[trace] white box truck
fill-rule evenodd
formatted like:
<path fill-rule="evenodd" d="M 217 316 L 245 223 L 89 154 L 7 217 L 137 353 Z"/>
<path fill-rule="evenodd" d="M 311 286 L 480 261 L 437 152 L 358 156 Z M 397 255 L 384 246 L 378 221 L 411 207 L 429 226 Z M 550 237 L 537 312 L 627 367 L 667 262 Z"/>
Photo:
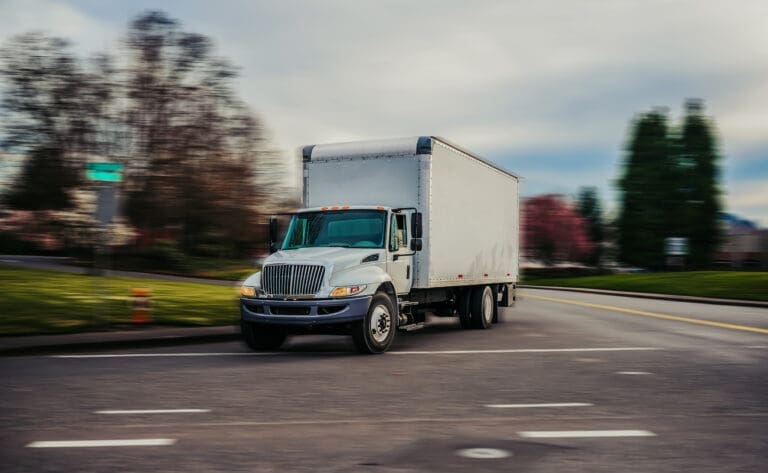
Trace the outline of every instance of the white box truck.
<path fill-rule="evenodd" d="M 303 148 L 303 209 L 293 214 L 284 239 L 278 244 L 276 219 L 270 221 L 271 254 L 263 263 L 262 269 L 242 282 L 240 303 L 242 336 L 253 350 L 278 349 L 290 333 L 350 333 L 360 353 L 382 353 L 390 347 L 397 330 L 408 330 L 422 326 L 428 314 L 459 317 L 461 328 L 489 329 L 498 319 L 498 306 L 508 307 L 514 303 L 518 272 L 519 246 L 519 177 L 441 138 L 426 137 L 307 146 Z"/>

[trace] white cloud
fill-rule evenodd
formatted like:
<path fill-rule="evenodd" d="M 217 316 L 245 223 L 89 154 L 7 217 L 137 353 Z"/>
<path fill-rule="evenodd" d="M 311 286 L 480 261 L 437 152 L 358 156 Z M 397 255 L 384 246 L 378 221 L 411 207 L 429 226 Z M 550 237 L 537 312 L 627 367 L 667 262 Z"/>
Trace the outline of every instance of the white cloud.
<path fill-rule="evenodd" d="M 278 145 L 291 155 L 301 144 L 435 133 L 477 151 L 498 156 L 523 156 L 543 150 L 566 157 L 575 149 L 599 151 L 603 171 L 563 177 L 554 160 L 550 174 L 537 170 L 528 178 L 531 186 L 563 191 L 572 182 L 572 193 L 579 185 L 599 185 L 609 191 L 620 158 L 629 120 L 634 114 L 658 106 L 669 106 L 676 117 L 686 97 L 704 98 L 708 112 L 715 117 L 728 166 L 741 166 L 768 153 L 768 85 L 768 29 L 768 1 L 738 0 L 726 4 L 717 0 L 645 1 L 544 0 L 540 2 L 458 1 L 268 1 L 238 0 L 216 3 L 202 1 L 164 2 L 138 0 L 133 15 L 148 7 L 164 9 L 190 29 L 213 37 L 221 54 L 243 68 L 239 83 L 244 97 L 262 118 Z M 125 32 L 130 15 L 116 20 L 88 13 L 76 3 L 38 2 L 34 8 L 22 0 L 9 0 L 0 5 L 4 35 L 36 27 L 69 37 L 91 50 L 98 50 Z M 753 213 L 743 216 L 768 218 L 768 205 L 743 207 Z M 607 166 L 604 158 L 612 152 L 616 162 Z"/>
<path fill-rule="evenodd" d="M 740 182 L 736 185 L 730 187 L 726 195 L 727 210 L 747 218 L 758 221 L 761 226 L 768 227 L 768 215 L 764 209 L 768 209 L 768 179 L 754 179 Z"/>
<path fill-rule="evenodd" d="M 31 31 L 39 31 L 71 41 L 76 50 L 88 54 L 110 50 L 116 46 L 117 39 L 122 32 L 105 22 L 89 16 L 77 8 L 66 3 L 49 0 L 4 0 L 0 6 L 0 43 L 4 42 L 12 36 Z"/>

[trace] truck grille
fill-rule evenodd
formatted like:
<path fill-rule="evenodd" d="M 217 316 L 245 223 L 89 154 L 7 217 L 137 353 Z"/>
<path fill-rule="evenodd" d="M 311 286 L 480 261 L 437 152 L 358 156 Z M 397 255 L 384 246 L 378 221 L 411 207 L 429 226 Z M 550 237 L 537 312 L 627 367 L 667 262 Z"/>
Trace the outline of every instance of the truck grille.
<path fill-rule="evenodd" d="M 265 266 L 264 265 L 262 277 L 262 287 L 266 294 L 292 296 L 304 296 L 316 294 L 320 289 L 323 279 L 325 270 L 324 266 L 316 265 L 302 265 L 274 264 Z"/>

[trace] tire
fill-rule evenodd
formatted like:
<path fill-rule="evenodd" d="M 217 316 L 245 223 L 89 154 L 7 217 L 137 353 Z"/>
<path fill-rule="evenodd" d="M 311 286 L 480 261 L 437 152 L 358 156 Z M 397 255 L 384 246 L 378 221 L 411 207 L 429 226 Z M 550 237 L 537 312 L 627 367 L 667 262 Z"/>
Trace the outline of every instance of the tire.
<path fill-rule="evenodd" d="M 471 297 L 472 289 L 462 289 L 457 296 L 457 310 L 461 327 L 463 329 L 472 329 L 471 314 Z"/>
<path fill-rule="evenodd" d="M 471 318 L 472 326 L 477 329 L 488 329 L 492 327 L 493 320 L 497 305 L 496 298 L 496 294 L 494 290 L 491 286 L 479 286 L 472 289 L 471 304 Z"/>
<path fill-rule="evenodd" d="M 380 292 L 375 295 L 372 299 L 367 313 L 364 320 L 354 325 L 352 335 L 353 341 L 358 352 L 366 354 L 376 354 L 385 352 L 391 345 L 393 341 L 397 327 L 397 315 L 395 312 L 392 301 L 388 295 Z"/>
<path fill-rule="evenodd" d="M 269 326 L 241 320 L 241 332 L 243 340 L 248 347 L 255 351 L 274 350 L 279 348 L 285 341 L 287 337 L 286 332 Z"/>

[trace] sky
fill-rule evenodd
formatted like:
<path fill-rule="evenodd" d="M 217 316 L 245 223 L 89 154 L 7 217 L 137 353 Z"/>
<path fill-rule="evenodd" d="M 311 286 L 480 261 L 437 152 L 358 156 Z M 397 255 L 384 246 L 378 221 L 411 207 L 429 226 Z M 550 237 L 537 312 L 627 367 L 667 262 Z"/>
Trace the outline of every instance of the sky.
<path fill-rule="evenodd" d="M 239 66 L 238 92 L 263 122 L 273 145 L 293 161 L 300 145 L 422 135 L 442 136 L 522 176 L 524 197 L 554 192 L 573 197 L 581 186 L 595 186 L 609 214 L 616 212 L 616 181 L 620 174 L 631 118 L 658 107 L 667 107 L 672 123 L 678 123 L 686 98 L 701 98 L 716 126 L 720 149 L 725 209 L 768 228 L 768 2 L 761 0 L 672 0 L 412 1 L 180 0 L 176 1 L 0 0 L 0 43 L 19 33 L 35 30 L 67 38 L 82 55 L 119 50 L 130 19 L 149 9 L 161 10 L 181 22 L 183 29 L 212 37 L 217 53 Z"/>

